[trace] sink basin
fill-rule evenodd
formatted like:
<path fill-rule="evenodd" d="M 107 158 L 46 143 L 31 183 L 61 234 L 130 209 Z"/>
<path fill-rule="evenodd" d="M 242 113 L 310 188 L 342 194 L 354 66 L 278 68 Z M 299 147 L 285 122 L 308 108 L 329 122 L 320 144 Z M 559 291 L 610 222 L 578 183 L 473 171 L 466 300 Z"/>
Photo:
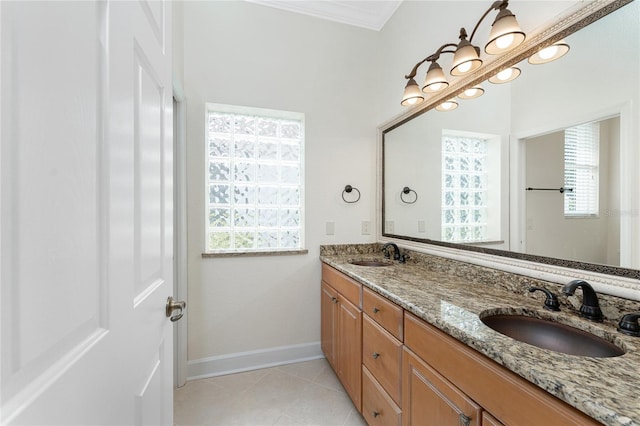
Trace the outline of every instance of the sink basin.
<path fill-rule="evenodd" d="M 528 316 L 496 314 L 487 316 L 480 319 L 484 324 L 498 332 L 517 340 L 545 349 L 572 355 L 596 357 L 616 357 L 625 353 L 621 348 L 602 338 L 579 329 L 560 323 Z"/>
<path fill-rule="evenodd" d="M 392 266 L 394 264 L 392 263 L 387 261 L 373 260 L 352 260 L 348 263 L 359 266 L 378 267 Z"/>

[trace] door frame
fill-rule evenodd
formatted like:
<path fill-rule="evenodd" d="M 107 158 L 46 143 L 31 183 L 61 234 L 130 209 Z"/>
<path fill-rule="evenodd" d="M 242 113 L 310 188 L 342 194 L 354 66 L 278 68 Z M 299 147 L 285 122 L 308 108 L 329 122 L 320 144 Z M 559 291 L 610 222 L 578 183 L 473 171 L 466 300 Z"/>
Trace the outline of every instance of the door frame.
<path fill-rule="evenodd" d="M 174 75 L 173 82 L 173 92 L 174 112 L 173 116 L 174 126 L 173 132 L 174 136 L 174 263 L 174 299 L 187 302 L 187 202 L 186 198 L 187 192 L 186 163 L 186 100 L 182 84 Z M 187 369 L 188 305 L 187 308 L 187 316 L 182 320 L 174 323 L 174 387 L 182 387 L 186 383 Z"/>

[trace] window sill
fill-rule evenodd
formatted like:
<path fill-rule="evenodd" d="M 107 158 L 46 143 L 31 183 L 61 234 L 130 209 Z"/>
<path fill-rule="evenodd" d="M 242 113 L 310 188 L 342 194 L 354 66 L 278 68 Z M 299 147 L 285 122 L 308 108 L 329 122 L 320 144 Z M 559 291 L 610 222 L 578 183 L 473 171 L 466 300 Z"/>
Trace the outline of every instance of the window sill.
<path fill-rule="evenodd" d="M 242 252 L 222 252 L 206 253 L 202 253 L 202 258 L 210 258 L 233 257 L 247 257 L 270 256 L 276 256 L 297 255 L 308 254 L 308 249 L 300 249 L 298 250 L 291 250 L 269 251 Z"/>
<path fill-rule="evenodd" d="M 485 241 L 458 241 L 454 242 L 457 244 L 472 245 L 478 246 L 485 245 L 504 244 L 504 240 L 487 240 Z"/>

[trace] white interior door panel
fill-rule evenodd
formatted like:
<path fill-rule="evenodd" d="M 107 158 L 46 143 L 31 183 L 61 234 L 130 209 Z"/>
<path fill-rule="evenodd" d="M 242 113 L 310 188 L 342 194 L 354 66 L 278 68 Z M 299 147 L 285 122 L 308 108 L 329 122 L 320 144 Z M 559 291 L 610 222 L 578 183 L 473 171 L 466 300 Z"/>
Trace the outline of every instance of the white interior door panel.
<path fill-rule="evenodd" d="M 1 424 L 172 424 L 172 327 L 164 312 L 167 298 L 172 292 L 172 108 L 171 89 L 170 9 L 164 1 L 138 1 L 100 2 L 0 2 L 2 62 L 1 77 L 0 225 L 2 326 L 1 405 Z"/>

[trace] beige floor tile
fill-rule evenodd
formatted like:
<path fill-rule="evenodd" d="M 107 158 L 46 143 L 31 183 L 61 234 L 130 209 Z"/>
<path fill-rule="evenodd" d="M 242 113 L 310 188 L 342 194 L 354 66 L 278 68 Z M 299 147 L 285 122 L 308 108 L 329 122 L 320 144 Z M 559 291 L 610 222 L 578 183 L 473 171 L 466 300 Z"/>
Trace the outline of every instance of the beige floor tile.
<path fill-rule="evenodd" d="M 309 386 L 301 394 L 296 403 L 289 406 L 284 413 L 296 421 L 301 425 L 343 425 L 349 416 L 353 406 L 350 400 L 346 398 L 344 393 L 320 386 Z"/>
<path fill-rule="evenodd" d="M 313 426 L 367 426 L 354 407 L 332 369 L 324 358 L 300 363 L 188 382 L 184 387 L 174 390 L 174 424 L 179 426 L 202 425 L 238 426 L 242 425 L 251 426 Z"/>
<path fill-rule="evenodd" d="M 276 367 L 278 370 L 312 381 L 321 374 L 326 374 L 326 368 L 329 367 L 328 363 L 325 358 L 315 360 L 292 364 Z"/>

